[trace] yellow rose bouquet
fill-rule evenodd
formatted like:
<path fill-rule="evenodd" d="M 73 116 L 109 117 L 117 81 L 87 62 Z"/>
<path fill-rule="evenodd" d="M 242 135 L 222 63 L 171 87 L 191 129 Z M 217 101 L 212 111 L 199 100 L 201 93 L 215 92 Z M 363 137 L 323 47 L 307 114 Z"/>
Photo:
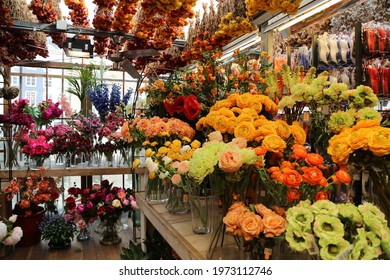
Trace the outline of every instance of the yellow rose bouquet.
<path fill-rule="evenodd" d="M 390 128 L 381 126 L 379 120 L 375 119 L 371 120 L 360 120 L 351 128 L 347 128 L 338 134 L 334 135 L 329 141 L 329 145 L 327 150 L 333 161 L 338 164 L 347 164 L 351 166 L 357 174 L 368 174 L 371 182 L 373 197 L 362 197 L 365 199 L 373 199 L 378 201 L 379 205 L 386 215 L 390 215 L 390 180 Z"/>

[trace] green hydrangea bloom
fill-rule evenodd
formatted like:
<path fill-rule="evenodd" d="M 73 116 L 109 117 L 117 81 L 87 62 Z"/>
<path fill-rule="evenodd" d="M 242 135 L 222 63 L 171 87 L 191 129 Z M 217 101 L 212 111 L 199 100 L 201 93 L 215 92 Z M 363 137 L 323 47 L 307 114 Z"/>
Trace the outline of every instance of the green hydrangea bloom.
<path fill-rule="evenodd" d="M 320 251 L 320 255 L 321 259 L 326 260 L 336 260 L 338 255 L 344 251 L 350 244 L 349 242 L 341 237 L 334 237 L 330 238 L 320 238 L 319 243 L 321 247 Z"/>
<path fill-rule="evenodd" d="M 315 215 L 320 214 L 325 214 L 329 215 L 338 216 L 338 209 L 335 203 L 332 202 L 328 200 L 317 200 L 319 201 L 314 202 L 311 207 L 313 212 Z"/>
<path fill-rule="evenodd" d="M 328 125 L 332 132 L 337 133 L 341 132 L 344 129 L 352 127 L 354 124 L 355 120 L 353 116 L 347 112 L 339 111 L 341 112 L 336 112 L 331 115 L 329 120 Z"/>
<path fill-rule="evenodd" d="M 288 227 L 291 227 L 297 229 L 299 228 L 303 231 L 310 232 L 311 230 L 311 224 L 314 220 L 314 216 L 312 212 L 309 208 L 299 207 L 301 206 L 296 206 L 288 209 L 286 213 L 286 219 L 288 223 Z"/>
<path fill-rule="evenodd" d="M 354 204 L 350 203 L 344 203 L 342 204 L 337 204 L 337 207 L 339 211 L 339 217 L 343 220 L 348 220 L 354 224 L 359 227 L 362 226 L 363 222 L 363 219 L 358 209 Z"/>
<path fill-rule="evenodd" d="M 320 238 L 326 238 L 324 239 L 331 238 L 335 238 L 339 237 L 340 238 L 344 236 L 344 227 L 339 218 L 333 216 L 322 214 L 318 214 L 315 218 L 313 229 L 316 235 Z"/>
<path fill-rule="evenodd" d="M 285 234 L 285 238 L 288 242 L 291 249 L 297 251 L 301 252 L 310 248 L 311 246 L 311 240 L 310 236 L 313 236 L 305 232 L 298 230 L 293 229 L 289 227 L 286 231 Z"/>

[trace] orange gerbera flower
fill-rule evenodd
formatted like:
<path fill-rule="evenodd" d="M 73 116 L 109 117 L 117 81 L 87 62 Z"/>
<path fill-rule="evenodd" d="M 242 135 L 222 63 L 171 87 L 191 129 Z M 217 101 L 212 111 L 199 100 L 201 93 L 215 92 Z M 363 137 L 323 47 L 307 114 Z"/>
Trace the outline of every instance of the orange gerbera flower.
<path fill-rule="evenodd" d="M 303 175 L 303 178 L 305 182 L 307 182 L 312 185 L 319 185 L 319 183 L 323 177 L 321 170 L 316 167 L 310 167 L 306 169 Z"/>
<path fill-rule="evenodd" d="M 324 159 L 321 155 L 314 153 L 309 153 L 306 158 L 305 160 L 309 165 L 314 166 L 318 166 L 323 164 L 324 163 Z"/>
<path fill-rule="evenodd" d="M 336 177 L 338 181 L 345 184 L 349 184 L 351 181 L 351 177 L 348 172 L 347 172 L 344 170 L 338 170 L 336 173 Z"/>
<path fill-rule="evenodd" d="M 302 181 L 302 177 L 296 170 L 286 169 L 285 169 L 283 173 L 283 182 L 287 187 L 294 188 L 298 188 Z"/>

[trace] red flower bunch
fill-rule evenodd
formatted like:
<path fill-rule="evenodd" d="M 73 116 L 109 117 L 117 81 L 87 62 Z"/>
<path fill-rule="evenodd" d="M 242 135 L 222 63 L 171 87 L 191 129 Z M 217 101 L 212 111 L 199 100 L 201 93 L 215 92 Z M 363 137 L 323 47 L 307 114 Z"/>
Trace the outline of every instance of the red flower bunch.
<path fill-rule="evenodd" d="M 72 220 L 81 228 L 93 222 L 98 216 L 101 220 L 105 221 L 109 220 L 115 222 L 119 219 L 122 213 L 132 211 L 138 208 L 136 204 L 135 199 L 133 196 L 133 192 L 129 189 L 120 188 L 115 186 L 107 180 L 103 180 L 100 185 L 96 184 L 90 187 L 83 189 L 76 187 L 72 187 L 68 189 L 69 196 L 65 202 L 66 214 L 65 216 L 66 220 Z"/>
<path fill-rule="evenodd" d="M 180 114 L 183 113 L 188 120 L 195 120 L 201 111 L 201 107 L 195 95 L 192 94 L 186 97 L 182 95 L 179 95 L 172 105 L 167 100 L 167 98 L 164 102 L 164 106 L 168 112 L 171 117 L 176 113 Z"/>
<path fill-rule="evenodd" d="M 37 212 L 39 204 L 45 204 L 48 210 L 55 213 L 57 210 L 55 203 L 59 196 L 62 192 L 62 188 L 58 187 L 56 180 L 51 177 L 43 177 L 44 169 L 39 169 L 41 170 L 29 172 L 25 178 L 14 178 L 10 181 L 8 187 L 2 190 L 6 196 L 7 200 L 11 201 L 15 195 L 20 194 L 19 202 L 15 206 L 13 211 L 15 214 L 28 216 Z"/>

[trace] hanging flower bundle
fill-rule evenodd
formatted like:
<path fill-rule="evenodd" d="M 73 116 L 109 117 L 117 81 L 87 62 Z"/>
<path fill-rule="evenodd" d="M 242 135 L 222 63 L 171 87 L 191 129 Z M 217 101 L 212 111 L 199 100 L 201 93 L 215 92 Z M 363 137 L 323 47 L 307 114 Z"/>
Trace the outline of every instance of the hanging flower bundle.
<path fill-rule="evenodd" d="M 69 15 L 71 20 L 74 25 L 79 27 L 88 28 L 90 25 L 88 19 L 88 10 L 85 3 L 85 0 L 64 0 L 65 4 L 66 4 L 70 11 Z"/>
<path fill-rule="evenodd" d="M 116 5 L 116 0 L 95 0 L 94 2 L 97 6 L 97 10 L 95 13 L 93 21 L 93 25 L 95 29 L 100 30 L 106 31 L 110 31 L 112 26 L 113 18 L 112 16 L 115 3 Z M 107 53 L 109 46 L 110 40 L 108 37 L 94 36 L 94 47 L 95 51 L 98 55 L 102 55 Z"/>
<path fill-rule="evenodd" d="M 260 1 L 256 0 L 245 0 L 245 2 L 247 10 L 247 16 L 252 17 L 261 11 L 267 11 L 272 13 L 281 12 L 292 15 L 296 14 L 302 1 L 302 0 L 261 0 Z"/>
<path fill-rule="evenodd" d="M 33 14 L 37 16 L 38 20 L 43 23 L 52 23 L 56 21 L 61 18 L 61 11 L 59 5 L 60 0 L 32 0 L 29 7 Z M 49 33 L 54 43 L 61 48 L 64 40 L 64 33 Z"/>

